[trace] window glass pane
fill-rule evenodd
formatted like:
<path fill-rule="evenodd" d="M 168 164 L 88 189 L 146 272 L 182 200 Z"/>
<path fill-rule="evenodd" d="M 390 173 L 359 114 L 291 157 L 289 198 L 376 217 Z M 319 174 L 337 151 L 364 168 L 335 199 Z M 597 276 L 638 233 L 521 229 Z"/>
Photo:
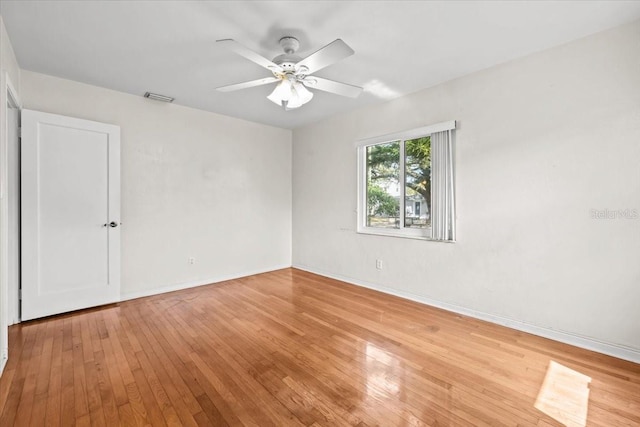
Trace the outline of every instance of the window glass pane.
<path fill-rule="evenodd" d="M 366 211 L 368 227 L 391 228 L 399 228 L 400 216 L 400 141 L 395 141 L 390 143 L 380 144 L 366 147 L 367 185 Z"/>
<path fill-rule="evenodd" d="M 412 228 L 429 228 L 431 224 L 431 176 L 431 145 L 430 136 L 405 141 L 405 227 Z"/>

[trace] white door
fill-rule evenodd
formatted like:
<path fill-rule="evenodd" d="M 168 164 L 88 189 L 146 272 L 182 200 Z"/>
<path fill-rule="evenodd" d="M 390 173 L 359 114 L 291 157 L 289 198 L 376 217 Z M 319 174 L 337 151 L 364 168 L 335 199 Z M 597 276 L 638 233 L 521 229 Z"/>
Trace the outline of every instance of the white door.
<path fill-rule="evenodd" d="M 22 109 L 21 169 L 22 271 L 22 321 L 118 301 L 120 296 L 120 127 L 112 125 Z"/>

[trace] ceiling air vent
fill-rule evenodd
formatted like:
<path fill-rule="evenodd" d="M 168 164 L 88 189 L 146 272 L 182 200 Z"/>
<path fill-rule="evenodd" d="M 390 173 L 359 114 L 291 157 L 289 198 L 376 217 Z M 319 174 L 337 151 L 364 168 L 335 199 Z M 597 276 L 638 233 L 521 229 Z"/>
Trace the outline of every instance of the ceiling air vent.
<path fill-rule="evenodd" d="M 145 98 L 147 98 L 163 102 L 167 102 L 170 103 L 174 101 L 174 98 L 168 96 L 152 93 L 147 91 L 144 95 Z"/>

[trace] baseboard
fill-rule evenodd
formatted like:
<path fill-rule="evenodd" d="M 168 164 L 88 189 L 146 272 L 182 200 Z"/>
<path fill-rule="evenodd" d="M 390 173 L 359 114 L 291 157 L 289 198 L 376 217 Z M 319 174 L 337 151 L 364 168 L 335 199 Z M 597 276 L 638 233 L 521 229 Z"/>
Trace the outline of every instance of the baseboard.
<path fill-rule="evenodd" d="M 268 268 L 241 272 L 227 275 L 216 276 L 212 278 L 174 284 L 164 286 L 157 288 L 139 291 L 121 293 L 120 301 L 124 301 L 161 294 L 190 288 L 212 284 L 240 278 L 274 271 L 291 267 L 291 264 L 275 265 Z"/>
<path fill-rule="evenodd" d="M 507 327 L 560 342 L 611 356 L 636 363 L 640 363 L 640 350 L 619 345 L 603 342 L 576 334 L 555 330 L 516 320 L 471 309 L 453 304 L 440 301 L 410 293 L 389 288 L 372 283 L 331 273 L 314 268 L 299 264 L 294 264 L 293 267 L 305 271 L 381 292 L 460 314 Z"/>
<path fill-rule="evenodd" d="M 4 349 L 3 348 L 2 353 L 0 356 L 0 378 L 8 361 L 8 349 Z"/>

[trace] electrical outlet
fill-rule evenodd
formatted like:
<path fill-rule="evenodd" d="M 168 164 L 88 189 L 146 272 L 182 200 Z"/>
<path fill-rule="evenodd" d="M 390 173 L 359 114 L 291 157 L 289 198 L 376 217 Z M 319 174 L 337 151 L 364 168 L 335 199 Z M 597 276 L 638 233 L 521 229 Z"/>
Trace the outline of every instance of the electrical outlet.
<path fill-rule="evenodd" d="M 194 265 L 195 263 L 195 258 L 191 257 L 189 257 L 188 260 L 188 264 L 190 265 Z"/>
<path fill-rule="evenodd" d="M 376 259 L 376 269 L 378 270 L 382 270 L 383 268 L 383 261 L 379 259 Z"/>

